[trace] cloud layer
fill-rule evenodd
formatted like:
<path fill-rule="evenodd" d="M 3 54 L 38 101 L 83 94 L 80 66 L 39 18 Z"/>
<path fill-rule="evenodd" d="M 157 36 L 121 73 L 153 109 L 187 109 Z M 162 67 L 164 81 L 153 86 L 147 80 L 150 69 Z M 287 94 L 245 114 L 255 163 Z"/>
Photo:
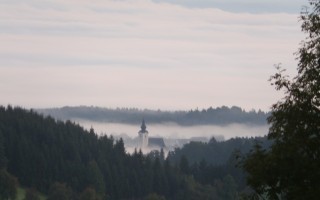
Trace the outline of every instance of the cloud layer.
<path fill-rule="evenodd" d="M 16 104 L 28 107 L 42 107 L 70 105 L 95 105 L 111 107 L 131 107 L 173 109 L 186 109 L 225 105 L 238 105 L 248 109 L 253 108 L 260 108 L 267 110 L 279 97 L 269 85 L 267 80 L 274 71 L 273 65 L 280 62 L 289 68 L 289 72 L 293 74 L 296 64 L 293 54 L 297 49 L 299 42 L 303 37 L 300 31 L 297 15 L 291 12 L 253 13 L 231 12 L 209 6 L 187 7 L 179 5 L 179 1 L 171 2 L 155 2 L 147 0 L 132 0 L 116 1 L 88 0 L 50 1 L 31 0 L 25 1 L 12 0 L 0 2 L 0 84 L 1 104 Z M 282 3 L 274 3 L 274 7 L 281 7 Z"/>
<path fill-rule="evenodd" d="M 302 5 L 306 5 L 307 2 L 304 0 L 259 0 L 260 1 L 254 0 L 154 0 L 154 2 L 158 2 L 160 3 L 165 2 L 184 6 L 192 8 L 218 8 L 222 10 L 233 12 L 261 13 L 299 13 Z"/>

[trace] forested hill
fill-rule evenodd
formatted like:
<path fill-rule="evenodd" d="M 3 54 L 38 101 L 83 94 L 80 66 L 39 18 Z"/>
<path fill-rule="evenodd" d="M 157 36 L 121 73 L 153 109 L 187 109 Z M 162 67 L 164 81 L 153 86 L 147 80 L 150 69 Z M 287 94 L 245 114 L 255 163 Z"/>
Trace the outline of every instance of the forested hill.
<path fill-rule="evenodd" d="M 172 165 L 169 159 L 165 159 L 163 152 L 153 152 L 148 155 L 144 155 L 140 152 L 135 152 L 131 155 L 126 153 L 122 139 L 115 141 L 112 137 L 104 136 L 97 136 L 94 130 L 86 131 L 81 127 L 69 121 L 58 121 L 50 117 L 44 117 L 35 112 L 19 108 L 5 107 L 0 107 L 0 199 L 13 199 L 14 189 L 8 197 L 8 187 L 16 182 L 10 177 L 15 176 L 23 187 L 33 188 L 46 194 L 49 200 L 66 199 L 78 200 L 90 199 L 94 200 L 113 199 L 172 199 L 176 200 L 221 199 L 233 199 L 238 198 L 239 193 L 236 182 L 229 172 L 219 173 L 218 177 L 212 175 L 209 182 L 203 180 L 192 174 L 185 165 L 188 161 L 184 157 L 178 165 Z M 206 170 L 214 171 L 219 168 L 210 167 Z M 202 177 L 202 172 L 198 171 L 198 176 Z"/>
<path fill-rule="evenodd" d="M 175 151 L 169 153 L 168 157 L 171 162 L 175 163 L 179 162 L 179 161 L 182 156 L 186 157 L 190 163 L 190 164 L 199 163 L 204 159 L 206 163 L 218 166 L 227 163 L 231 156 L 236 152 L 243 154 L 249 153 L 250 151 L 257 142 L 263 149 L 267 149 L 272 145 L 272 141 L 268 140 L 266 136 L 263 137 L 239 138 L 232 138 L 228 140 L 222 142 L 218 142 L 212 137 L 208 143 L 198 142 L 193 141 L 185 145 L 181 148 L 176 148 Z"/>
<path fill-rule="evenodd" d="M 78 106 L 80 107 L 68 107 L 45 109 L 38 109 L 37 111 L 45 115 L 50 115 L 57 119 L 63 120 L 74 119 L 79 119 L 103 122 L 135 124 L 140 123 L 142 118 L 148 119 L 148 123 L 175 123 L 188 126 L 195 125 L 223 125 L 235 123 L 258 125 L 263 125 L 267 123 L 266 119 L 269 115 L 269 113 L 253 110 L 248 112 L 236 106 L 230 107 L 225 106 L 214 108 L 210 107 L 210 108 L 201 110 L 177 111 L 144 110 L 125 108 L 112 109 L 96 107 Z"/>

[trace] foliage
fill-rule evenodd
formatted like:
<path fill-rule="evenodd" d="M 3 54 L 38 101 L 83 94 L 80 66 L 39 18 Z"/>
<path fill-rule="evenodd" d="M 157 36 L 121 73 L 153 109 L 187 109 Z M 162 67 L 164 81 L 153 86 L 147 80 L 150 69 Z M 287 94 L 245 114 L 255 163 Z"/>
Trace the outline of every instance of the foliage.
<path fill-rule="evenodd" d="M 142 110 L 130 108 L 113 109 L 94 107 L 79 106 L 81 107 L 67 107 L 47 109 L 40 109 L 37 111 L 46 115 L 50 115 L 58 119 L 66 120 L 71 119 L 79 119 L 102 122 L 134 124 L 140 123 L 142 118 L 147 118 L 149 123 L 164 123 L 168 122 L 186 126 L 195 125 L 223 125 L 235 123 L 252 124 L 262 125 L 266 124 L 266 120 L 269 113 L 262 112 L 261 110 L 256 111 L 254 110 L 248 112 L 236 106 L 229 107 L 225 106 L 215 108 L 209 107 L 209 108 L 200 110 L 198 109 L 186 111 L 177 111 L 173 112 L 156 110 L 148 110 L 146 109 Z"/>
<path fill-rule="evenodd" d="M 5 145 L 5 154 L 8 160 L 7 168 L 10 173 L 19 178 L 22 185 L 26 187 L 33 187 L 48 196 L 48 200 L 77 199 L 75 198 L 92 199 L 142 199 L 151 194 L 157 194 L 159 198 L 172 199 L 214 199 L 220 195 L 218 187 L 212 182 L 203 182 L 192 174 L 192 165 L 182 163 L 191 163 L 186 159 L 182 162 L 181 167 L 172 165 L 169 159 L 165 159 L 163 151 L 153 152 L 149 155 L 143 155 L 141 151 L 136 151 L 131 155 L 126 153 L 122 139 L 115 142 L 112 137 L 96 135 L 93 129 L 86 131 L 78 125 L 69 121 L 63 122 L 57 121 L 50 117 L 44 117 L 32 111 L 28 111 L 20 108 L 0 107 L 0 127 Z M 218 179 L 223 180 L 224 176 Z"/>
<path fill-rule="evenodd" d="M 233 153 L 235 152 L 235 150 L 242 152 L 240 153 L 245 153 L 249 152 L 251 148 L 252 148 L 256 141 L 260 141 L 264 148 L 268 148 L 272 143 L 265 137 L 257 137 L 253 138 L 232 138 L 228 140 L 224 141 L 218 142 L 213 138 L 207 143 L 199 142 L 191 142 L 185 145 L 181 148 L 178 148 L 173 151 L 169 153 L 169 160 L 175 163 L 179 162 L 182 156 L 186 156 L 189 161 L 191 165 L 196 162 L 200 162 L 204 159 L 208 164 L 212 164 L 216 166 L 225 164 Z"/>
<path fill-rule="evenodd" d="M 105 184 L 104 180 L 103 175 L 96 161 L 90 161 L 89 164 L 87 173 L 88 173 L 87 177 L 89 178 L 88 183 L 88 185 L 91 185 L 98 194 L 104 195 L 105 193 Z"/>
<path fill-rule="evenodd" d="M 97 193 L 96 193 L 95 189 L 91 188 L 86 188 L 80 195 L 79 200 L 101 200 L 101 199 Z"/>
<path fill-rule="evenodd" d="M 239 154 L 241 155 L 249 152 L 252 147 L 258 142 L 262 145 L 264 149 L 268 149 L 272 142 L 268 141 L 266 137 L 257 137 L 255 138 L 235 138 L 225 141 L 217 142 L 213 137 L 208 143 L 198 142 L 191 142 L 185 145 L 181 148 L 177 148 L 168 154 L 168 160 L 177 166 L 182 173 L 190 175 L 199 183 L 203 185 L 211 185 L 216 192 L 216 196 L 223 199 L 231 199 L 235 196 L 239 196 L 243 192 L 248 194 L 248 190 L 245 178 L 245 174 L 243 170 L 237 166 Z M 223 180 L 230 180 L 230 176 L 234 184 L 228 184 Z"/>
<path fill-rule="evenodd" d="M 16 198 L 17 192 L 18 182 L 16 178 L 10 174 L 4 169 L 1 169 L 0 172 L 0 199 L 10 199 L 12 200 Z"/>
<path fill-rule="evenodd" d="M 40 200 L 40 197 L 37 191 L 33 188 L 29 189 L 27 189 L 25 195 L 24 199 L 22 200 Z"/>
<path fill-rule="evenodd" d="M 143 199 L 146 200 L 165 200 L 165 197 L 163 196 L 161 196 L 155 193 L 152 193 L 148 195 Z"/>
<path fill-rule="evenodd" d="M 71 189 L 66 186 L 66 184 L 61 184 L 63 183 L 55 182 L 50 188 L 48 198 L 47 200 L 71 200 L 72 198 L 72 193 Z"/>
<path fill-rule="evenodd" d="M 259 195 L 265 195 L 269 198 L 274 199 L 318 199 L 320 195 L 320 131 L 320 28 L 320 0 L 310 0 L 311 12 L 307 8 L 301 15 L 302 25 L 302 29 L 307 35 L 298 52 L 298 74 L 294 79 L 290 80 L 284 73 L 280 66 L 278 66 L 278 71 L 271 79 L 277 90 L 284 90 L 286 96 L 281 100 L 273 105 L 271 115 L 268 120 L 271 125 L 269 131 L 268 138 L 274 141 L 270 151 L 264 151 L 258 147 L 249 155 L 243 164 L 244 169 L 249 172 L 248 182 Z"/>
<path fill-rule="evenodd" d="M 0 131 L 0 169 L 5 169 L 7 165 L 7 159 L 5 155 L 5 151 L 4 140 L 1 130 Z"/>

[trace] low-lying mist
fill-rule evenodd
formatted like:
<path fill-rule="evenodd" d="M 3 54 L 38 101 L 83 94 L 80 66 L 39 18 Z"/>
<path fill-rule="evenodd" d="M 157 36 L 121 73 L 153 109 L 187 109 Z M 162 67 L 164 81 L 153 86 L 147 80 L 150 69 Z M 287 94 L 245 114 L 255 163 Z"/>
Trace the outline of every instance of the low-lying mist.
<path fill-rule="evenodd" d="M 149 132 L 149 137 L 161 137 L 171 139 L 188 139 L 193 138 L 204 137 L 209 139 L 215 137 L 218 141 L 227 140 L 231 138 L 238 137 L 250 137 L 263 136 L 268 133 L 268 125 L 256 125 L 252 126 L 243 124 L 232 124 L 224 126 L 210 125 L 184 126 L 172 123 L 166 123 L 164 124 L 146 124 Z M 129 137 L 134 138 L 138 136 L 138 132 L 140 129 L 140 124 L 133 125 L 129 124 L 113 123 L 104 123 L 89 121 L 77 120 L 73 120 L 77 123 L 87 129 L 93 128 L 97 134 L 102 135 L 112 135 L 116 137 Z"/>

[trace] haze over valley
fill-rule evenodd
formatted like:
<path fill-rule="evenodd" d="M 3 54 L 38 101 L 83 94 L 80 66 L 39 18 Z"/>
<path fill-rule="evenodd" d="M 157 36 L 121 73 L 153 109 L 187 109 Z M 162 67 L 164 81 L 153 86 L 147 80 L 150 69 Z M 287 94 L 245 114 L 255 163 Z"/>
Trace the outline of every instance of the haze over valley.
<path fill-rule="evenodd" d="M 268 132 L 268 125 L 251 126 L 242 124 L 232 124 L 224 126 L 212 125 L 200 125 L 189 127 L 183 126 L 176 124 L 164 123 L 166 124 L 147 124 L 150 135 L 157 137 L 162 137 L 172 139 L 177 139 L 206 138 L 208 141 L 211 137 L 215 137 L 219 141 L 227 140 L 228 139 L 238 137 L 250 137 L 265 136 Z M 99 135 L 105 135 L 103 134 L 112 135 L 118 137 L 129 137 L 134 138 L 138 136 L 138 132 L 140 128 L 141 123 L 134 125 L 128 124 L 106 123 L 102 123 L 89 121 L 73 120 L 88 130 L 89 130 L 92 126 Z"/>
<path fill-rule="evenodd" d="M 320 199 L 320 40 L 320 0 L 0 0 L 0 200 L 203 200 Z"/>
<path fill-rule="evenodd" d="M 187 111 L 168 111 L 126 108 L 118 109 L 82 106 L 74 107 L 67 106 L 60 108 L 37 109 L 38 112 L 47 116 L 51 116 L 59 120 L 69 120 L 84 127 L 88 131 L 93 128 L 96 133 L 101 136 L 104 135 L 112 136 L 116 139 L 122 138 L 124 142 L 127 151 L 132 153 L 134 149 L 139 148 L 139 133 L 141 122 L 145 120 L 148 133 L 148 137 L 158 138 L 162 138 L 165 146 L 165 152 L 171 151 L 178 147 L 182 147 L 189 142 L 196 141 L 208 143 L 213 138 L 218 141 L 224 141 L 232 138 L 247 137 L 262 137 L 266 135 L 268 131 L 267 119 L 269 113 L 254 110 L 246 111 L 237 106 L 229 107 L 225 106 L 200 110 L 196 109 Z"/>

